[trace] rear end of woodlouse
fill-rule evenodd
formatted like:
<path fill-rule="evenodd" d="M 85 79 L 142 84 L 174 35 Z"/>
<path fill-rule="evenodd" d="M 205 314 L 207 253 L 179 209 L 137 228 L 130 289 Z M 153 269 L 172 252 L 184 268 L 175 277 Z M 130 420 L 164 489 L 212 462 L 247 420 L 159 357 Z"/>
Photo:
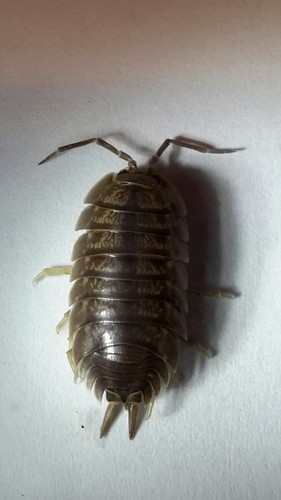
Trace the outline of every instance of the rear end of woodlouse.
<path fill-rule="evenodd" d="M 187 340 L 186 316 L 187 310 L 186 292 L 187 288 L 188 233 L 184 203 L 173 185 L 155 173 L 154 165 L 170 143 L 204 153 L 232 153 L 239 149 L 218 149 L 197 141 L 166 139 L 151 160 L 145 172 L 138 170 L 135 162 L 131 157 L 100 138 L 94 138 L 63 146 L 43 160 L 41 164 L 67 150 L 93 143 L 100 145 L 128 162 L 128 167 L 116 174 L 110 173 L 94 186 L 85 199 L 87 206 L 80 215 L 76 229 L 84 231 L 75 244 L 72 255 L 72 265 L 58 268 L 46 268 L 34 279 L 35 283 L 45 276 L 70 273 L 70 280 L 73 284 L 69 297 L 70 313 L 65 315 L 69 320 L 69 342 L 68 359 L 74 373 L 75 380 L 85 380 L 89 389 L 94 391 L 100 401 L 105 393 L 108 404 L 101 429 L 101 437 L 107 433 L 122 404 L 128 411 L 130 440 L 135 436 L 139 416 L 144 407 L 148 419 L 156 396 L 169 383 L 170 375 L 177 369 L 181 340 Z"/>

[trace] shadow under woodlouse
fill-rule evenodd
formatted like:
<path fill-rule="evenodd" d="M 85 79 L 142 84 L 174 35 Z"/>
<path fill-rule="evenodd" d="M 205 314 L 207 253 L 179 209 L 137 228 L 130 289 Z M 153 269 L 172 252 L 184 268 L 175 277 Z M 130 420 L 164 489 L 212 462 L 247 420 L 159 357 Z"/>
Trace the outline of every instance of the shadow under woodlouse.
<path fill-rule="evenodd" d="M 229 264 L 225 259 L 222 263 L 222 246 L 220 201 L 216 184 L 216 176 L 211 172 L 190 165 L 185 167 L 172 161 L 167 168 L 159 164 L 155 170 L 172 182 L 182 197 L 186 206 L 189 231 L 189 259 L 188 270 L 189 288 L 204 290 L 210 288 L 223 288 L 221 281 L 222 271 L 228 268 Z M 189 338 L 198 342 L 206 349 L 210 349 L 212 353 L 219 354 L 219 349 L 223 336 L 224 325 L 227 321 L 227 309 L 222 301 L 231 302 L 227 299 L 208 297 L 188 293 L 188 332 Z M 181 398 L 178 391 L 184 385 L 189 383 L 197 370 L 202 371 L 210 360 L 192 348 L 185 346 L 183 341 L 182 351 L 178 371 L 171 381 L 168 390 L 176 391 L 175 396 L 175 408 L 179 407 Z M 230 276 L 231 281 L 226 288 L 233 291 L 234 276 Z M 231 205 L 231 195 L 227 189 L 227 203 Z M 232 255 L 236 253 L 236 248 L 232 248 Z M 233 228 L 234 224 L 229 220 L 229 225 Z M 235 234 L 232 240 L 236 241 Z"/>

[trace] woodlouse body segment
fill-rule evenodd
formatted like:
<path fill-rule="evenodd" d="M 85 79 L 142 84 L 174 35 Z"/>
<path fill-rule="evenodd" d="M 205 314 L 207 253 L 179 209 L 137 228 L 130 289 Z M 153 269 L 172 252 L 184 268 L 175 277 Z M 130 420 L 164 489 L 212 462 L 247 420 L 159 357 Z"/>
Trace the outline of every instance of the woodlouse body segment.
<path fill-rule="evenodd" d="M 63 146 L 43 160 L 40 165 L 65 151 L 92 143 L 99 144 L 129 163 L 126 170 L 108 174 L 92 188 L 85 200 L 87 206 L 80 215 L 76 229 L 84 231 L 74 246 L 72 256 L 72 266 L 62 266 L 58 268 L 45 268 L 34 280 L 34 284 L 45 276 L 71 273 L 70 280 L 74 283 L 70 293 L 69 344 L 68 359 L 77 379 L 85 379 L 88 386 L 100 400 L 106 394 L 108 405 L 101 429 L 101 436 L 105 435 L 123 404 L 129 412 L 129 438 L 134 438 L 141 406 L 146 408 L 146 417 L 150 416 L 154 400 L 162 388 L 169 383 L 170 375 L 177 370 L 181 339 L 187 340 L 186 316 L 187 310 L 186 292 L 187 288 L 188 232 L 185 205 L 173 185 L 154 173 L 154 165 L 170 143 L 204 153 L 232 153 L 239 149 L 218 149 L 198 141 L 166 139 L 152 158 L 145 173 L 140 172 L 131 157 L 100 138 L 91 139 Z M 212 290 L 207 294 L 225 296 L 224 292 Z M 68 312 L 59 324 L 58 329 L 68 318 Z"/>
<path fill-rule="evenodd" d="M 89 205 L 82 213 L 77 224 L 77 229 L 86 230 L 75 244 L 72 256 L 74 261 L 70 279 L 74 282 L 70 295 L 70 352 L 71 362 L 77 377 L 86 379 L 89 388 L 94 387 L 97 398 L 101 399 L 104 391 L 109 402 L 102 433 L 106 431 L 117 405 L 123 403 L 129 412 L 129 426 L 130 438 L 134 436 L 139 408 L 142 404 L 149 409 L 163 386 L 168 384 L 171 371 L 176 371 L 180 346 L 180 336 L 186 338 L 186 317 L 187 307 L 186 296 L 187 282 L 186 263 L 188 259 L 187 241 L 188 237 L 185 206 L 174 188 L 160 177 L 152 174 L 132 173 L 122 171 L 118 174 L 109 174 L 90 192 L 85 201 Z"/>

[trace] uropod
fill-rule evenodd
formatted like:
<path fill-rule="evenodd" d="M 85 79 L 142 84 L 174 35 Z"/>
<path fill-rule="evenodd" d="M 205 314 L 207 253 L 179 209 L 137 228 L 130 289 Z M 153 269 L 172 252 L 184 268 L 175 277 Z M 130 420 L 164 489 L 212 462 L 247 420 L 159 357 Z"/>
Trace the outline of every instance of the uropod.
<path fill-rule="evenodd" d="M 197 141 L 166 139 L 149 162 L 145 171 L 140 171 L 132 157 L 100 138 L 93 138 L 60 147 L 38 164 L 40 165 L 67 150 L 94 143 L 107 149 L 127 162 L 126 167 L 118 173 L 108 173 L 91 190 L 85 200 L 87 207 L 82 211 L 75 229 L 84 231 L 75 244 L 72 253 L 72 265 L 46 268 L 35 277 L 34 284 L 46 276 L 68 274 L 73 285 L 70 292 L 69 301 L 70 309 L 56 328 L 60 330 L 65 321 L 69 321 L 69 348 L 67 355 L 76 380 L 85 380 L 89 389 L 94 391 L 100 401 L 105 393 L 108 403 L 100 433 L 101 438 L 107 433 L 122 405 L 128 410 L 130 440 L 135 436 L 140 415 L 150 416 L 155 398 L 164 386 L 168 385 L 171 373 L 176 372 L 182 340 L 192 344 L 187 338 L 186 318 L 187 308 L 187 293 L 188 232 L 185 206 L 174 186 L 155 171 L 155 164 L 166 148 L 171 144 L 204 153 L 232 153 L 244 148 L 228 149 L 218 149 Z M 210 290 L 206 294 L 232 296 L 217 290 Z"/>

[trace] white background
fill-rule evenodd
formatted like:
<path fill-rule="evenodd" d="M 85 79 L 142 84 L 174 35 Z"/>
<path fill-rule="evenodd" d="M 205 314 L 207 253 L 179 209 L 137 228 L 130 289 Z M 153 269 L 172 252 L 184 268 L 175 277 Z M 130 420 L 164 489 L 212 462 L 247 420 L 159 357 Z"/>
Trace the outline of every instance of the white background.
<path fill-rule="evenodd" d="M 277 500 L 281 498 L 281 405 L 280 254 L 281 176 L 280 155 L 281 133 L 281 4 L 278 0 L 148 1 L 42 0 L 1 1 L 0 41 L 1 159 L 1 486 L 2 499 L 100 500 L 105 499 Z M 159 167 L 174 181 L 186 201 L 190 231 L 190 285 L 202 287 L 215 286 L 235 289 L 241 295 L 235 300 L 190 297 L 190 334 L 217 351 L 217 356 L 207 362 L 195 353 L 183 352 L 178 378 L 156 403 L 151 419 L 142 425 L 134 441 L 127 439 L 127 416 L 124 411 L 105 440 L 98 439 L 104 409 L 81 385 L 75 387 L 66 357 L 67 335 L 56 336 L 53 327 L 67 309 L 68 278 L 47 279 L 34 288 L 31 279 L 45 266 L 68 263 L 76 235 L 73 229 L 87 191 L 103 175 L 126 165 L 116 157 L 94 145 L 76 150 L 38 168 L 35 164 L 60 145 L 98 135 L 105 138 L 144 163 L 166 137 L 186 136 L 224 147 L 246 146 L 247 150 L 232 155 L 214 156 L 170 148 Z"/>

